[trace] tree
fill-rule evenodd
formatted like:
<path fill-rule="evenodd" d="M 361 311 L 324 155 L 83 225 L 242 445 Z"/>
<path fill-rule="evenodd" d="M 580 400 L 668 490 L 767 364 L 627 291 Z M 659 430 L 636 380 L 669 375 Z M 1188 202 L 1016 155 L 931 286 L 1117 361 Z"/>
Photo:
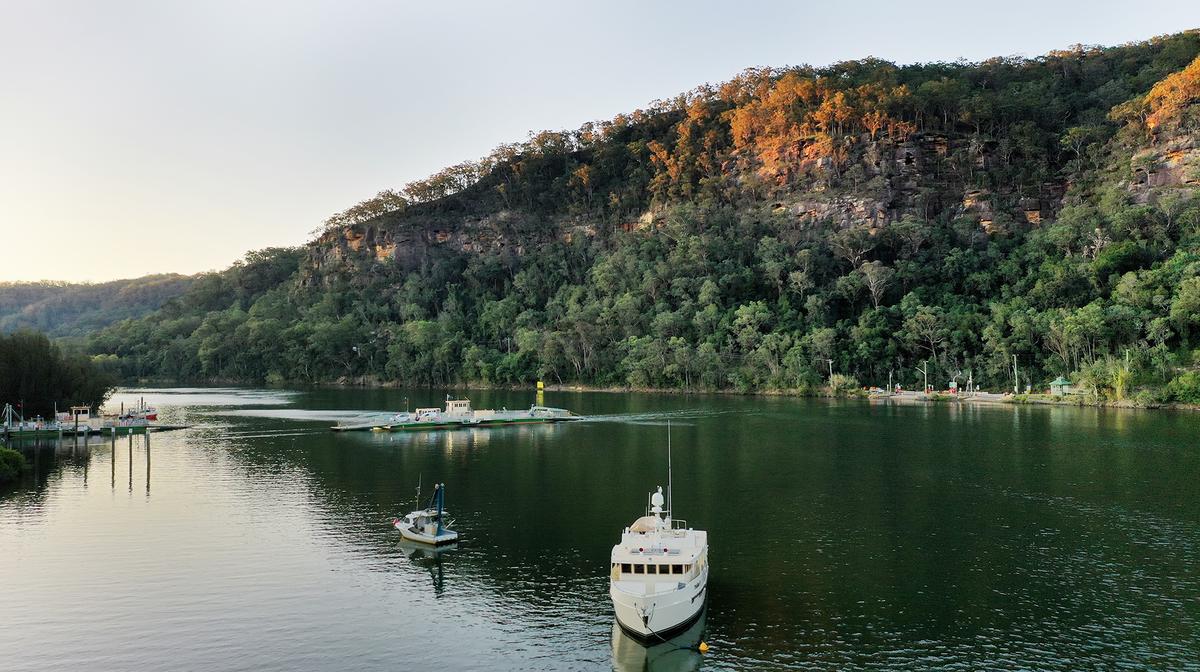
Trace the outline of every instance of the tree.
<path fill-rule="evenodd" d="M 915 313 L 906 318 L 904 322 L 904 332 L 907 340 L 921 349 L 928 351 L 933 360 L 939 360 L 939 349 L 946 342 L 947 332 L 944 313 L 940 308 L 929 306 L 920 306 Z"/>
<path fill-rule="evenodd" d="M 829 237 L 829 245 L 836 255 L 849 262 L 852 268 L 856 268 L 860 266 L 866 254 L 874 248 L 876 242 L 873 236 L 865 229 L 858 227 L 854 227 L 838 231 Z"/>
<path fill-rule="evenodd" d="M 1186 278 L 1181 282 L 1175 295 L 1170 304 L 1170 317 L 1183 334 L 1189 334 L 1193 327 L 1200 323 L 1200 276 Z"/>
<path fill-rule="evenodd" d="M 877 261 L 861 264 L 859 269 L 863 276 L 868 290 L 871 295 L 874 307 L 879 309 L 880 301 L 890 284 L 895 273 L 894 269 L 888 267 Z"/>

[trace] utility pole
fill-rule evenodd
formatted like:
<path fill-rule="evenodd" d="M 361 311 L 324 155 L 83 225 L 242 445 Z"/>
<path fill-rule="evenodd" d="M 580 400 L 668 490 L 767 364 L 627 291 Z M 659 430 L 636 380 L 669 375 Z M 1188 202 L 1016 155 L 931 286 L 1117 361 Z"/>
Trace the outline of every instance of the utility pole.
<path fill-rule="evenodd" d="M 1019 394 L 1018 368 L 1017 367 L 1017 355 L 1013 353 L 1013 363 L 1014 385 L 1014 394 Z"/>
<path fill-rule="evenodd" d="M 927 365 L 927 359 L 922 365 L 922 367 L 917 369 L 919 371 L 923 374 L 924 377 L 923 394 L 928 394 Z"/>

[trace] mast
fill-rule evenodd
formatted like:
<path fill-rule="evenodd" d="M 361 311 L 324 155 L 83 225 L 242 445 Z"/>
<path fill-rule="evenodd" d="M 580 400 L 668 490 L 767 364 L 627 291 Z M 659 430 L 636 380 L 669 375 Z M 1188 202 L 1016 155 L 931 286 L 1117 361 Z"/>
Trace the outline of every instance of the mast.
<path fill-rule="evenodd" d="M 668 478 L 667 501 L 668 518 L 673 515 L 672 486 L 671 442 L 670 422 L 668 419 L 667 423 L 668 435 Z"/>
<path fill-rule="evenodd" d="M 419 474 L 419 478 L 418 485 L 416 491 L 416 495 L 415 506 L 418 510 L 420 507 L 421 481 L 421 474 Z"/>
<path fill-rule="evenodd" d="M 444 483 L 435 485 L 436 492 L 435 497 L 437 510 L 436 519 L 435 519 L 437 523 L 436 534 L 440 534 L 442 530 L 442 515 L 444 503 Z"/>

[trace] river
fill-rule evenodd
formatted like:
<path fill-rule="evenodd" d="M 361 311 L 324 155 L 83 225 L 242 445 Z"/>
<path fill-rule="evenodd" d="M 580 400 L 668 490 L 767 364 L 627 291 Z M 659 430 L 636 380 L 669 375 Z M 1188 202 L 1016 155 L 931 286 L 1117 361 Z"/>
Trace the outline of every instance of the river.
<path fill-rule="evenodd" d="M 880 403 L 731 396 L 547 393 L 544 402 L 588 416 L 583 422 L 417 433 L 331 433 L 328 425 L 357 411 L 440 405 L 441 391 L 184 389 L 122 389 L 113 402 L 157 404 L 162 421 L 190 425 L 181 431 L 24 449 L 35 469 L 19 486 L 0 491 L 0 670 L 79 670 L 706 669 L 1200 669 L 1200 414 L 1102 409 Z M 649 652 L 615 632 L 607 592 L 609 551 L 623 528 L 643 513 L 648 492 L 666 483 L 668 422 L 673 446 L 675 515 L 710 533 L 711 567 L 708 613 L 688 643 L 707 642 L 707 653 L 659 646 Z M 417 479 L 443 482 L 462 543 L 435 554 L 400 543 L 389 519 L 412 508 Z M 470 396 L 477 408 L 528 407 L 531 393 L 477 391 Z"/>

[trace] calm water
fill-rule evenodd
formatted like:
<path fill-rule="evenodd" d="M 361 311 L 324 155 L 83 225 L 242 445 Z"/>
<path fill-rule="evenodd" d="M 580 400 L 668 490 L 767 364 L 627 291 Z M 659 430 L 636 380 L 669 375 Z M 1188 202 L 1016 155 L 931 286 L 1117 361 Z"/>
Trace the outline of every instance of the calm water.
<path fill-rule="evenodd" d="M 460 669 L 1200 669 L 1200 414 L 1031 408 L 872 405 L 788 399 L 547 393 L 545 400 L 593 417 L 583 423 L 415 434 L 330 434 L 330 422 L 359 410 L 403 408 L 405 393 L 392 391 L 141 390 L 120 394 L 127 403 L 142 395 L 160 407 L 161 420 L 193 425 L 174 433 L 27 451 L 37 473 L 0 495 L 0 670 L 390 670 L 421 665 Z M 678 516 L 710 531 L 712 575 L 704 636 L 709 653 L 644 649 L 615 634 L 607 594 L 608 554 L 621 529 L 642 513 L 647 492 L 665 480 L 666 422 L 671 421 Z M 446 482 L 448 504 L 465 542 L 439 555 L 402 545 L 388 520 L 411 506 L 418 475 Z M 531 394 L 475 392 L 476 407 L 527 407 Z M 411 392 L 412 405 L 439 405 L 440 393 Z"/>

